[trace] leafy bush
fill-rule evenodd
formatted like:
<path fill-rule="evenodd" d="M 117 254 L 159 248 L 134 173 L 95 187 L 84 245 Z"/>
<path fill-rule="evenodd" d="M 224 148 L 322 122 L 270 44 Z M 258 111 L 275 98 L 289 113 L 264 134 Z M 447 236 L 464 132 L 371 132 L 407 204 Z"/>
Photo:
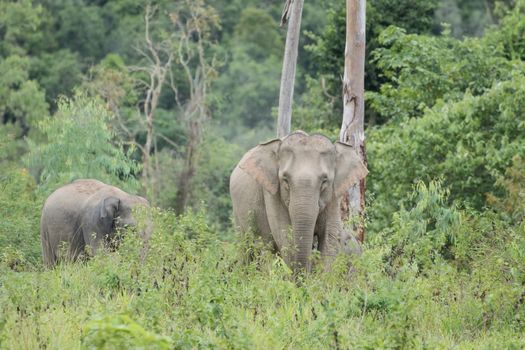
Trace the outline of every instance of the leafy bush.
<path fill-rule="evenodd" d="M 86 334 L 82 341 L 84 348 L 97 349 L 119 349 L 136 348 L 159 349 L 170 349 L 170 342 L 168 337 L 155 335 L 145 330 L 127 315 L 117 315 L 119 316 L 106 317 L 90 321 L 86 326 Z"/>
<path fill-rule="evenodd" d="M 348 279 L 348 258 L 339 256 L 331 272 L 318 271 L 295 279 L 282 259 L 264 248 L 242 240 L 236 243 L 224 242 L 206 222 L 205 213 L 177 217 L 171 212 L 153 211 L 155 230 L 149 245 L 149 253 L 144 264 L 140 259 L 141 244 L 138 237 L 127 233 L 118 252 L 100 254 L 88 262 L 62 265 L 51 271 L 15 272 L 4 264 L 0 263 L 0 348 L 36 347 L 77 348 L 138 348 L 148 346 L 159 348 L 377 348 L 385 349 L 404 348 L 480 347 L 498 344 L 518 348 L 525 346 L 523 334 L 525 268 L 522 263 L 525 240 L 520 232 L 510 230 L 494 216 L 483 223 L 470 223 L 466 214 L 445 204 L 446 192 L 438 184 L 420 185 L 411 197 L 412 207 L 396 214 L 397 219 L 387 238 L 371 241 L 361 258 L 352 260 L 353 274 Z M 459 263 L 459 248 L 467 246 L 472 255 Z M 405 242 L 396 257 L 397 265 L 390 258 L 400 242 Z M 243 259 L 248 248 L 255 252 L 250 263 Z"/>
<path fill-rule="evenodd" d="M 487 194 L 500 192 L 496 182 L 517 154 L 525 154 L 525 124 L 523 110 L 525 110 L 525 75 L 516 72 L 509 80 L 496 84 L 479 97 L 468 93 L 458 102 L 446 104 L 442 102 L 437 103 L 432 109 L 426 109 L 422 117 L 401 121 L 399 126 L 393 123 L 369 133 L 368 150 L 369 154 L 370 186 L 375 198 L 370 211 L 372 227 L 385 227 L 391 214 L 396 211 L 406 194 L 410 192 L 412 184 L 419 180 L 428 181 L 440 177 L 450 190 L 450 200 L 459 200 L 478 209 L 483 208 Z"/>
<path fill-rule="evenodd" d="M 411 199 L 415 203 L 411 209 L 402 209 L 394 214 L 392 226 L 384 230 L 377 239 L 391 247 L 389 259 L 391 265 L 398 265 L 402 266 L 414 264 L 418 270 L 428 270 L 436 263 L 443 259 L 449 259 L 453 257 L 451 249 L 457 238 L 455 234 L 462 224 L 460 212 L 453 207 L 447 207 L 446 203 L 448 195 L 447 191 L 442 188 L 440 182 L 432 182 L 427 186 L 423 183 L 418 183 Z M 401 257 L 401 261 L 395 261 Z"/>
<path fill-rule="evenodd" d="M 47 139 L 47 143 L 44 144 L 29 140 L 30 151 L 27 162 L 33 171 L 39 173 L 38 180 L 46 193 L 58 186 L 78 178 L 94 178 L 127 189 L 132 189 L 138 186 L 135 176 L 139 169 L 138 165 L 128 157 L 134 149 L 126 153 L 120 144 L 114 142 L 114 132 L 108 124 L 112 116 L 100 100 L 90 98 L 78 93 L 73 99 L 62 98 L 58 103 L 58 111 L 53 117 L 41 120 L 38 125 L 38 129 Z"/>

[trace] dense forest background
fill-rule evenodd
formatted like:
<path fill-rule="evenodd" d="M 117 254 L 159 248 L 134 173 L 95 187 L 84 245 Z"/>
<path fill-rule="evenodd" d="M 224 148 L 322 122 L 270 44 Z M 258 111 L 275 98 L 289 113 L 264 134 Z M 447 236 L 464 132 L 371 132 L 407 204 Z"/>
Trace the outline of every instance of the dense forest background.
<path fill-rule="evenodd" d="M 366 128 L 369 175 L 367 181 L 367 239 L 364 256 L 354 262 L 354 279 L 346 278 L 347 259 L 330 273 L 306 277 L 302 286 L 289 281 L 289 272 L 277 257 L 262 252 L 254 262 L 241 265 L 238 250 L 259 250 L 251 242 L 233 240 L 228 182 L 231 170 L 247 149 L 274 136 L 285 29 L 278 27 L 283 1 L 223 0 L 168 1 L 0 0 L 0 348 L 24 348 L 133 347 L 145 340 L 151 347 L 292 348 L 316 347 L 397 348 L 447 348 L 461 343 L 466 348 L 524 348 L 525 288 L 525 4 L 524 0 L 367 0 Z M 77 266 L 65 266 L 53 271 L 42 271 L 39 235 L 39 217 L 44 198 L 56 188 L 77 178 L 96 178 L 146 196 L 157 209 L 154 253 L 146 268 L 138 269 L 131 237 L 119 255 L 106 255 Z M 306 1 L 304 8 L 292 127 L 337 138 L 342 115 L 341 78 L 344 66 L 345 1 Z M 66 325 L 62 333 L 48 325 L 50 320 Z"/>

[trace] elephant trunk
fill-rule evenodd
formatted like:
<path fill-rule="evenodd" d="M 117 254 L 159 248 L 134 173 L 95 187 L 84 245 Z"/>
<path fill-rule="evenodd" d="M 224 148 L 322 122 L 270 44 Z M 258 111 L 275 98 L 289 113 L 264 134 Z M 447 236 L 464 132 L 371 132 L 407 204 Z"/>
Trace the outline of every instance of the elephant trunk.
<path fill-rule="evenodd" d="M 309 259 L 312 249 L 315 225 L 316 223 L 319 210 L 318 201 L 318 197 L 309 192 L 304 194 L 299 194 L 292 197 L 290 203 L 290 216 L 293 233 L 294 251 L 292 260 L 294 270 L 303 269 L 310 270 L 310 263 Z"/>

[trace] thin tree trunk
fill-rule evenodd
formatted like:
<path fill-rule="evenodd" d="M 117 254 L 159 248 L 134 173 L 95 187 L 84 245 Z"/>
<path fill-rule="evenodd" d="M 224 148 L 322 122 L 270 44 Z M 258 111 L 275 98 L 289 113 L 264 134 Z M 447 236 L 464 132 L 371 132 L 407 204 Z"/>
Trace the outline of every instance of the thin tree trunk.
<path fill-rule="evenodd" d="M 149 81 L 141 80 L 142 85 L 146 85 L 146 94 L 143 103 L 143 111 L 146 128 L 146 140 L 144 146 L 141 148 L 142 152 L 143 170 L 142 174 L 143 180 L 143 184 L 153 204 L 156 203 L 158 194 L 155 188 L 154 181 L 154 173 L 151 158 L 152 151 L 154 150 L 155 135 L 154 120 L 160 97 L 166 77 L 166 74 L 170 71 L 174 53 L 166 50 L 159 44 L 154 42 L 150 34 L 150 21 L 155 15 L 157 8 L 147 4 L 144 18 L 145 22 L 145 31 L 144 38 L 146 45 L 146 50 L 138 50 L 146 58 L 150 65 L 143 67 L 129 67 L 133 71 L 140 71 L 149 74 Z"/>
<path fill-rule="evenodd" d="M 188 129 L 188 141 L 186 146 L 184 167 L 180 175 L 176 197 L 175 210 L 176 214 L 180 215 L 183 214 L 191 195 L 193 186 L 192 182 L 196 172 L 196 162 L 197 150 L 200 139 L 201 130 L 202 126 L 200 126 L 198 121 L 190 119 Z"/>
<path fill-rule="evenodd" d="M 366 40 L 365 36 L 366 10 L 366 0 L 347 0 L 345 63 L 343 82 L 343 101 L 344 105 L 342 125 L 340 135 L 340 141 L 352 145 L 366 166 L 366 157 L 364 127 L 364 83 L 365 49 Z M 354 234 L 359 241 L 364 242 L 364 236 L 365 180 L 363 179 L 349 190 L 347 200 L 342 209 L 343 218 L 358 216 L 358 222 L 354 227 Z"/>
<path fill-rule="evenodd" d="M 286 40 L 281 80 L 279 102 L 278 116 L 277 135 L 280 138 L 289 134 L 291 129 L 292 106 L 293 102 L 294 86 L 300 31 L 300 27 L 304 0 L 287 0 L 285 4 L 281 25 L 285 24 L 290 13 L 290 16 Z"/>

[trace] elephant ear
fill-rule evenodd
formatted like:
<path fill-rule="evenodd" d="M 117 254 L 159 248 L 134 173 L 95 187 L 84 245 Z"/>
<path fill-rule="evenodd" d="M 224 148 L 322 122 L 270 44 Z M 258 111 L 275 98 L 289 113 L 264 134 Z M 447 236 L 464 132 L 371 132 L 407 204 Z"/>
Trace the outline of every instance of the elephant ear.
<path fill-rule="evenodd" d="M 100 232 L 106 234 L 112 231 L 114 218 L 118 215 L 120 204 L 120 200 L 115 197 L 106 197 L 99 203 L 98 208 L 99 226 L 102 232 Z"/>
<path fill-rule="evenodd" d="M 362 162 L 359 156 L 353 147 L 347 144 L 339 142 L 335 143 L 337 157 L 336 164 L 336 170 L 334 184 L 335 193 L 336 197 L 340 197 L 351 187 L 359 181 L 366 177 L 368 170 Z"/>
<path fill-rule="evenodd" d="M 276 139 L 260 144 L 246 153 L 239 163 L 239 168 L 243 170 L 251 176 L 267 191 L 274 195 L 277 193 L 279 185 L 278 176 L 278 158 L 277 154 L 281 141 L 280 139 Z"/>

